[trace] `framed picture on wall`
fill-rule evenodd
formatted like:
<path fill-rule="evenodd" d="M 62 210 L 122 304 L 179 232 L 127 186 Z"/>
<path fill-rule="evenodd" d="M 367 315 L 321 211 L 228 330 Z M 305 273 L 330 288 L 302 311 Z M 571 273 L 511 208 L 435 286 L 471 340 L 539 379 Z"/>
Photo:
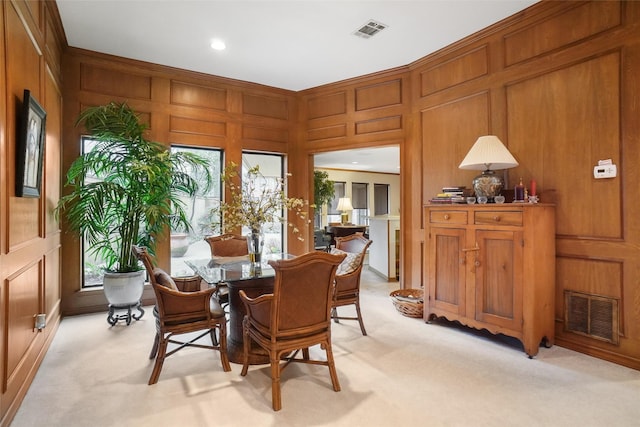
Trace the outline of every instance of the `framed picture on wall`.
<path fill-rule="evenodd" d="M 16 152 L 16 196 L 21 197 L 40 197 L 43 169 L 43 158 L 45 146 L 45 134 L 46 112 L 32 95 L 29 90 L 24 89 L 22 111 L 20 115 L 18 130 Z"/>

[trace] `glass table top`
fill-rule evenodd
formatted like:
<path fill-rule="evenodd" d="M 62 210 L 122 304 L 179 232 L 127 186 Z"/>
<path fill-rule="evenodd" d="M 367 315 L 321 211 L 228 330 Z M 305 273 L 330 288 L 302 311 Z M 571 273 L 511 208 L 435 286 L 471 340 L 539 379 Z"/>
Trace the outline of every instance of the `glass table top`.
<path fill-rule="evenodd" d="M 263 254 L 263 259 L 260 264 L 256 265 L 249 261 L 248 257 L 231 257 L 209 258 L 190 260 L 184 262 L 206 281 L 210 284 L 215 284 L 220 282 L 224 282 L 246 280 L 262 277 L 271 277 L 275 276 L 275 271 L 267 262 L 270 260 L 277 260 L 294 258 L 294 255 L 280 253 L 276 254 Z"/>

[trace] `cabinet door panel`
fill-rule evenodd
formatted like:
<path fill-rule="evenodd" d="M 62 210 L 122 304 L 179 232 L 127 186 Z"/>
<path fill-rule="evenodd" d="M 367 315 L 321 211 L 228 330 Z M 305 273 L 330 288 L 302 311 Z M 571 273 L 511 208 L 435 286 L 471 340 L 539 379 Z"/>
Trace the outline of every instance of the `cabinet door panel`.
<path fill-rule="evenodd" d="M 465 257 L 463 249 L 465 242 L 465 229 L 433 228 L 431 232 L 430 243 L 429 293 L 430 297 L 429 305 L 435 308 L 463 315 L 465 311 Z"/>
<path fill-rule="evenodd" d="M 475 233 L 480 249 L 477 253 L 476 272 L 476 320 L 519 331 L 522 327 L 522 256 L 523 252 L 522 243 L 522 233 L 509 231 L 486 231 L 480 230 Z"/>

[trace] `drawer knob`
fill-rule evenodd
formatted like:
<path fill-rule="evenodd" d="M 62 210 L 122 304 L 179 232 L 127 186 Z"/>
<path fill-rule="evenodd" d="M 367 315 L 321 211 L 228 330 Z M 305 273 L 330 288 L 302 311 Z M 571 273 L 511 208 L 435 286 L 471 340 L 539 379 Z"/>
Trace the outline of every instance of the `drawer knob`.
<path fill-rule="evenodd" d="M 450 218 L 449 214 L 445 214 L 444 217 L 445 220 L 449 220 Z"/>
<path fill-rule="evenodd" d="M 497 215 L 493 217 L 494 221 L 499 222 L 500 222 L 501 218 L 501 217 Z"/>

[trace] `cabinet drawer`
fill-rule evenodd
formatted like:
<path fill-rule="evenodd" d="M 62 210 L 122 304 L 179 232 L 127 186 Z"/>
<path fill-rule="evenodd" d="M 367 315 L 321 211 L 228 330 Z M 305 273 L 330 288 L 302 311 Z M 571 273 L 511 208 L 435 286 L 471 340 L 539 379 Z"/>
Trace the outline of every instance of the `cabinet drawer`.
<path fill-rule="evenodd" d="M 516 226 L 522 226 L 523 222 L 523 212 L 505 211 L 475 211 L 474 224 L 479 225 L 493 225 Z"/>
<path fill-rule="evenodd" d="M 430 223 L 436 223 L 467 224 L 467 211 L 430 211 Z"/>

